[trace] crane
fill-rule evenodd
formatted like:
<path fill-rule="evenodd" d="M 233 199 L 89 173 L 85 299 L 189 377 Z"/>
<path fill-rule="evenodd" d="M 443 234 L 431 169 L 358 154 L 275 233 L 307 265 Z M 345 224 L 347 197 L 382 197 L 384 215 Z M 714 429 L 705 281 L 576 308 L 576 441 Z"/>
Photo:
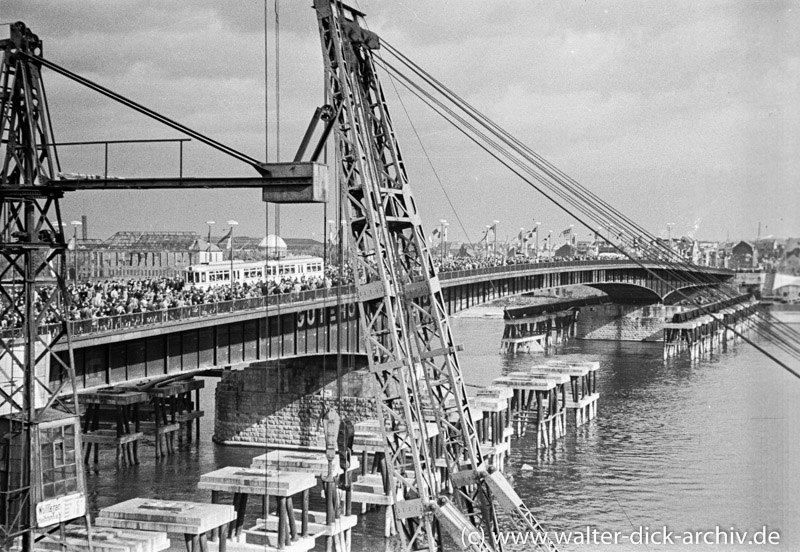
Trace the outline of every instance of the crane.
<path fill-rule="evenodd" d="M 532 532 L 544 550 L 557 549 L 501 472 L 490 473 L 481 455 L 476 429 L 471 416 L 465 385 L 438 278 L 426 240 L 373 57 L 381 39 L 365 27 L 363 13 L 337 0 L 314 0 L 322 49 L 328 99 L 335 117 L 336 173 L 340 187 L 340 199 L 350 231 L 351 257 L 356 284 L 358 305 L 370 370 L 377 377 L 376 398 L 392 483 L 403 486 L 405 499 L 397 503 L 395 513 L 406 550 L 442 550 L 445 534 L 464 550 L 503 550 L 495 504 L 508 513 L 518 529 Z M 455 492 L 453 501 L 444 493 L 435 476 L 434 460 L 426 446 L 426 420 L 432 416 L 444 438 L 447 472 Z"/>
<path fill-rule="evenodd" d="M 86 506 L 86 481 L 81 456 L 81 433 L 71 336 L 68 321 L 71 299 L 66 286 L 66 242 L 59 202 L 65 193 L 77 190 L 153 189 L 158 188 L 260 188 L 263 201 L 293 203 L 323 202 L 327 200 L 327 167 L 316 162 L 262 163 L 71 72 L 43 57 L 43 41 L 22 22 L 10 24 L 10 38 L 0 40 L 0 245 L 0 315 L 12 324 L 0 332 L 0 548 L 8 550 L 21 540 L 22 552 L 33 550 L 35 543 L 48 538 L 66 547 L 64 525 L 77 520 L 83 521 L 91 548 L 91 529 Z M 255 168 L 258 176 L 230 178 L 183 177 L 173 178 L 74 178 L 61 172 L 41 71 L 44 66 Z M 48 334 L 39 329 L 46 324 L 50 329 L 57 323 L 58 330 Z M 56 353 L 55 347 L 66 343 L 66 353 Z"/>

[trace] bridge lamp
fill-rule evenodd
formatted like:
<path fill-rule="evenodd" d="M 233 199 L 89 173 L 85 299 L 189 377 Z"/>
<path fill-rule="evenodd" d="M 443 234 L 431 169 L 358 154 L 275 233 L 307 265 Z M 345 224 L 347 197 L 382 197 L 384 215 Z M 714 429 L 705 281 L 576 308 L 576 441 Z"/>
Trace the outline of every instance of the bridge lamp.
<path fill-rule="evenodd" d="M 446 247 L 447 241 L 446 230 L 449 225 L 447 219 L 440 219 L 440 257 L 442 264 L 446 255 Z"/>
<path fill-rule="evenodd" d="M 207 251 L 209 256 L 208 260 L 210 263 L 211 241 L 211 228 L 215 223 L 215 221 L 206 221 L 206 223 L 208 227 Z"/>
<path fill-rule="evenodd" d="M 69 223 L 73 226 L 74 231 L 73 234 L 73 239 L 74 249 L 73 253 L 74 257 L 74 280 L 77 284 L 78 276 L 78 250 L 77 231 L 78 227 L 82 226 L 82 221 L 74 220 Z"/>
<path fill-rule="evenodd" d="M 335 228 L 335 221 L 332 219 L 328 219 L 324 237 L 323 242 L 324 249 L 323 253 L 324 263 L 326 267 L 329 261 L 328 256 L 328 248 L 330 241 L 332 246 L 332 240 L 331 235 Z M 327 203 L 326 208 L 327 210 Z"/>
<path fill-rule="evenodd" d="M 229 220 L 226 222 L 230 227 L 228 246 L 230 250 L 230 261 L 231 265 L 230 270 L 231 278 L 230 282 L 232 287 L 234 280 L 233 264 L 234 256 L 234 249 L 233 245 L 232 238 L 233 227 L 239 224 L 236 220 Z M 277 248 L 277 242 L 276 245 Z"/>

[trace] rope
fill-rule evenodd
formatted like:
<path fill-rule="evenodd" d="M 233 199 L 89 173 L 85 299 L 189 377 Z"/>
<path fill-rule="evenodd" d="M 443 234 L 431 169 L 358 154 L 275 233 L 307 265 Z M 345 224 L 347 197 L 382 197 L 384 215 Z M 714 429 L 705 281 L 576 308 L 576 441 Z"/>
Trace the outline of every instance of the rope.
<path fill-rule="evenodd" d="M 702 303 L 690 297 L 644 265 L 628 251 L 629 246 L 637 253 L 640 245 L 650 243 L 643 260 L 650 260 L 677 279 L 696 285 L 707 284 L 687 270 L 708 274 L 706 270 L 688 263 L 619 211 L 563 173 L 435 80 L 393 48 L 384 42 L 386 49 L 438 92 L 477 122 L 478 126 L 457 114 L 386 60 L 380 59 L 381 66 L 392 76 L 396 76 L 404 86 L 469 138 L 587 228 L 593 230 L 587 219 L 601 222 L 606 228 L 619 228 L 618 245 L 611 241 L 613 237 L 600 236 L 609 244 L 643 268 L 682 297 L 702 307 Z M 800 334 L 767 313 L 758 313 L 761 322 L 756 328 L 793 357 L 800 358 L 800 349 L 797 345 Z M 739 336 L 796 376 L 795 371 L 740 333 Z M 722 289 L 713 291 L 718 295 L 734 296 L 733 290 Z M 703 295 L 714 296 L 710 291 Z M 540 183 L 536 185 L 530 178 Z M 575 212 L 583 213 L 583 218 Z M 648 236 L 647 242 L 641 239 Z"/>

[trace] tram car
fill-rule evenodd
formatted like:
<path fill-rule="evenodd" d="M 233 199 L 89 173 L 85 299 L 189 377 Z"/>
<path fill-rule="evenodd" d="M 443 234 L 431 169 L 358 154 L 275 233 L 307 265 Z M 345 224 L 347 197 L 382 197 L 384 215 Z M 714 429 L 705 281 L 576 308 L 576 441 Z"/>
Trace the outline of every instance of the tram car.
<path fill-rule="evenodd" d="M 311 256 L 294 256 L 266 261 L 222 261 L 192 265 L 184 268 L 183 273 L 184 282 L 188 285 L 205 290 L 212 287 L 231 284 L 231 269 L 233 273 L 233 282 L 253 284 L 258 282 L 268 281 L 279 282 L 283 280 L 291 281 L 300 280 L 303 276 L 306 280 L 324 277 L 324 262 L 322 258 Z"/>

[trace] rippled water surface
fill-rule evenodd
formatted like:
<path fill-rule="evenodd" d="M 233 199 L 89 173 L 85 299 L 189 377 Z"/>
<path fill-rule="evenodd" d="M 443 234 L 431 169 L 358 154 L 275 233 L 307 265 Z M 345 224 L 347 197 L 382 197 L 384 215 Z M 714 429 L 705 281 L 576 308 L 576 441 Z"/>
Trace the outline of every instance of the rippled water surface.
<path fill-rule="evenodd" d="M 763 528 L 780 532 L 781 546 L 762 546 L 757 549 L 800 550 L 800 382 L 751 347 L 742 344 L 694 364 L 683 358 L 664 362 L 660 344 L 592 341 L 574 341 L 556 350 L 556 355 L 600 360 L 602 369 L 597 381 L 601 395 L 598 418 L 577 430 L 571 427 L 566 436 L 545 450 L 537 450 L 530 432 L 523 440 L 514 440 L 507 471 L 521 497 L 550 530 L 586 531 L 587 525 L 600 531 L 619 531 L 626 535 L 642 526 L 659 532 L 665 526 L 679 536 L 685 531 L 756 531 Z M 179 454 L 155 463 L 152 448 L 144 448 L 142 466 L 115 470 L 112 456 L 102 457 L 100 467 L 89 472 L 92 510 L 136 496 L 209 501 L 209 493 L 195 489 L 200 474 L 227 465 L 247 466 L 259 449 L 222 447 L 211 442 L 214 380 L 209 378 L 204 395 L 203 437 L 200 444 L 182 445 Z M 502 373 L 529 365 L 542 355 L 501 356 L 497 353 L 504 323 L 499 319 L 459 318 L 452 321 L 457 341 L 466 344 L 461 359 L 467 383 L 485 385 Z M 373 552 L 396 549 L 396 543 L 383 541 L 380 514 L 370 514 L 361 520 L 353 538 L 353 549 Z M 592 550 L 606 548 L 616 550 L 753 550 L 755 546 L 681 546 L 635 545 L 625 542 L 618 546 L 561 546 L 565 550 Z M 785 313 L 784 318 L 800 330 L 800 315 Z M 524 462 L 534 469 L 521 471 Z M 260 513 L 252 506 L 253 518 Z"/>

